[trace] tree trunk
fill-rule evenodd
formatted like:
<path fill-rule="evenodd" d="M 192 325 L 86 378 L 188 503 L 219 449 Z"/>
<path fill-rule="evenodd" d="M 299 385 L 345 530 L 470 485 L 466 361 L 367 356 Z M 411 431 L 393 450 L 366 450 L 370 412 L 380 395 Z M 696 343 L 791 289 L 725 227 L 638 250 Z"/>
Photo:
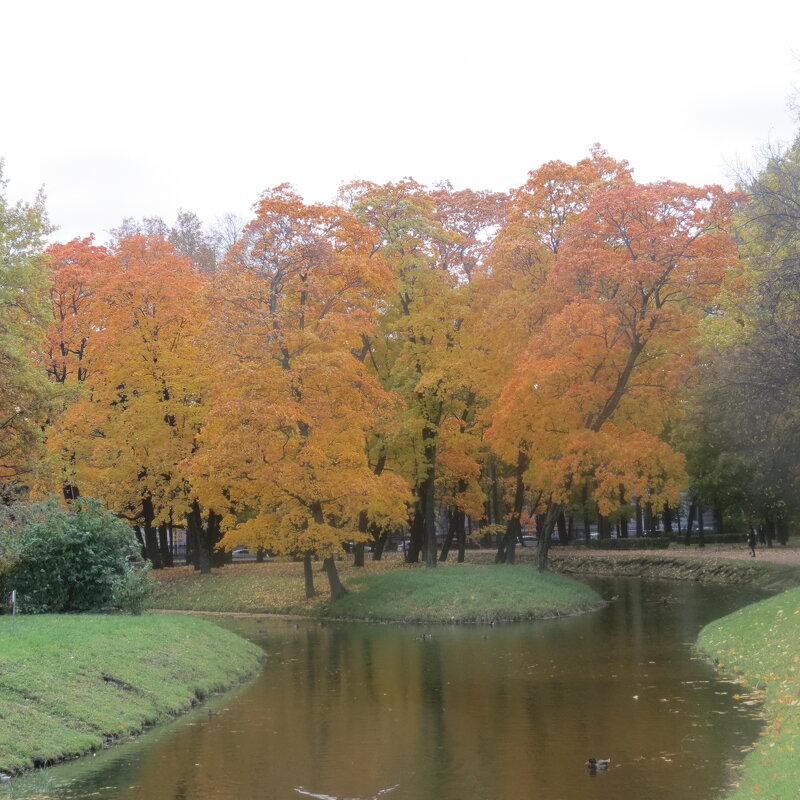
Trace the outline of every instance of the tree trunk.
<path fill-rule="evenodd" d="M 407 563 L 418 563 L 423 546 L 424 536 L 425 515 L 424 510 L 424 497 L 420 496 L 420 491 L 421 487 L 417 487 L 416 492 L 416 497 L 414 505 L 414 511 L 410 527 L 409 546 L 406 552 L 405 559 Z"/>
<path fill-rule="evenodd" d="M 662 517 L 663 521 L 664 533 L 673 533 L 672 518 L 672 510 L 669 504 L 665 504 Z"/>
<path fill-rule="evenodd" d="M 195 546 L 195 568 L 199 570 L 201 574 L 210 574 L 212 569 L 211 548 L 208 539 L 208 531 L 203 527 L 202 515 L 199 503 L 195 498 L 187 515 L 187 537 L 191 535 Z M 215 515 L 210 510 L 208 519 L 212 521 Z"/>
<path fill-rule="evenodd" d="M 347 594 L 347 590 L 341 582 L 335 562 L 334 557 L 328 557 L 323 560 L 323 570 L 326 574 L 329 583 L 331 598 L 334 602 Z"/>
<path fill-rule="evenodd" d="M 559 540 L 561 544 L 565 544 L 568 542 L 567 529 L 566 518 L 563 509 L 557 520 L 557 528 L 558 532 Z"/>
<path fill-rule="evenodd" d="M 456 509 L 453 508 L 448 511 L 448 529 L 439 555 L 439 559 L 442 563 L 447 559 L 455 533 L 455 519 Z"/>
<path fill-rule="evenodd" d="M 173 562 L 169 541 L 168 532 L 168 526 L 165 522 L 158 526 L 158 532 L 159 548 L 161 556 L 162 565 L 165 567 L 173 567 Z"/>
<path fill-rule="evenodd" d="M 353 563 L 354 567 L 365 567 L 365 559 L 364 555 L 365 551 L 365 543 L 360 541 L 355 543 L 354 548 L 354 558 Z"/>
<path fill-rule="evenodd" d="M 316 594 L 313 578 L 312 559 L 312 553 L 308 551 L 304 553 L 303 560 L 304 573 L 305 595 L 306 599 L 312 599 Z"/>
<path fill-rule="evenodd" d="M 696 511 L 696 507 L 694 503 L 690 503 L 688 516 L 687 521 L 685 539 L 685 545 L 690 547 L 691 541 L 691 537 Z"/>
<path fill-rule="evenodd" d="M 704 539 L 704 511 L 702 506 L 698 506 L 698 544 L 699 548 L 704 548 L 705 544 Z"/>
<path fill-rule="evenodd" d="M 428 438 L 428 442 L 425 447 L 425 458 L 427 465 L 424 487 L 425 504 L 424 513 L 424 540 L 425 562 L 426 567 L 433 568 L 437 566 L 437 555 L 435 500 L 436 443 L 433 432 L 429 432 L 430 428 L 426 427 L 423 432 L 423 438 Z"/>
<path fill-rule="evenodd" d="M 145 549 L 145 558 L 151 562 L 153 569 L 161 569 L 162 563 L 157 531 L 153 524 L 155 513 L 151 497 L 145 497 L 142 502 L 143 534 Z"/>
<path fill-rule="evenodd" d="M 641 503 L 639 498 L 637 497 L 635 507 L 636 531 L 636 537 L 641 537 L 644 531 L 642 513 L 642 508 Z"/>
<path fill-rule="evenodd" d="M 515 466 L 515 491 L 512 511 L 507 522 L 506 530 L 498 546 L 498 550 L 495 559 L 495 563 L 504 563 L 513 565 L 515 561 L 515 550 L 517 542 L 521 540 L 521 515 L 524 505 L 525 490 L 524 483 L 524 474 L 530 463 L 530 458 L 521 446 L 518 451 L 517 462 Z"/>
<path fill-rule="evenodd" d="M 456 535 L 458 551 L 457 559 L 457 563 L 463 563 L 465 560 L 466 538 L 466 515 L 464 511 L 460 509 L 456 511 L 457 518 L 456 523 Z"/>
<path fill-rule="evenodd" d="M 549 557 L 549 548 L 550 538 L 555 528 L 559 515 L 563 513 L 563 505 L 548 501 L 547 509 L 543 517 L 542 523 L 538 526 L 537 567 L 540 572 L 548 570 Z"/>
<path fill-rule="evenodd" d="M 389 532 L 387 528 L 383 528 L 375 538 L 375 543 L 373 549 L 372 561 L 380 561 L 382 558 L 388 538 Z"/>

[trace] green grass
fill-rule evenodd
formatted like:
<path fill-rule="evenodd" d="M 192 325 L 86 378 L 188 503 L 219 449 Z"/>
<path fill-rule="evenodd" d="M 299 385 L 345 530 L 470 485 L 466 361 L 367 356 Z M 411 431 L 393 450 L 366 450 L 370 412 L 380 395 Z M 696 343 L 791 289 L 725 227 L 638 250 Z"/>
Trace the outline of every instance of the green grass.
<path fill-rule="evenodd" d="M 746 607 L 709 625 L 701 631 L 697 646 L 718 664 L 720 668 L 737 676 L 743 684 L 743 692 L 763 692 L 768 723 L 754 751 L 747 756 L 740 785 L 729 800 L 750 800 L 755 797 L 770 800 L 785 800 L 796 797 L 800 791 L 800 589 L 792 589 L 772 598 Z"/>
<path fill-rule="evenodd" d="M 488 622 L 510 620 L 526 620 L 572 614 L 596 608 L 603 603 L 598 594 L 583 583 L 551 573 L 540 573 L 530 566 L 461 566 L 439 566 L 436 570 L 424 569 L 400 570 L 383 574 L 367 574 L 351 578 L 349 582 L 352 593 L 326 608 L 327 615 L 339 618 L 423 623 Z"/>
<path fill-rule="evenodd" d="M 0 617 L 0 772 L 13 773 L 83 754 L 141 731 L 158 722 L 181 713 L 206 696 L 234 685 L 257 672 L 262 655 L 260 648 L 207 621 L 174 615 L 118 616 L 88 615 L 44 615 L 40 616 Z"/>
<path fill-rule="evenodd" d="M 164 571 L 156 576 L 159 586 L 151 602 L 152 607 L 175 610 L 293 614 L 331 618 L 409 622 L 486 622 L 504 620 L 522 620 L 571 614 L 597 607 L 601 604 L 599 596 L 584 584 L 564 576 L 538 572 L 530 564 L 514 566 L 476 565 L 440 566 L 432 570 L 419 565 L 404 565 L 399 557 L 369 563 L 365 568 L 355 568 L 349 563 L 339 562 L 338 568 L 350 594 L 333 605 L 330 601 L 326 579 L 316 571 L 315 578 L 320 595 L 310 600 L 304 599 L 302 565 L 291 561 L 228 566 L 202 577 L 188 567 Z"/>

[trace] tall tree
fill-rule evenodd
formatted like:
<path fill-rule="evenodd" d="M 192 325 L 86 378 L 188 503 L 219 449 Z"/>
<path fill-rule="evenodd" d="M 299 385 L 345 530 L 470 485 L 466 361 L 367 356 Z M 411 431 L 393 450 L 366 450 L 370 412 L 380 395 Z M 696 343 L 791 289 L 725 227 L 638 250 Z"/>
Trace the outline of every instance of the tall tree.
<path fill-rule="evenodd" d="M 728 227 L 733 199 L 716 187 L 695 188 L 673 183 L 622 186 L 596 195 L 574 223 L 547 276 L 542 298 L 548 314 L 531 338 L 501 396 L 491 433 L 503 446 L 523 440 L 531 444 L 530 484 L 543 491 L 548 504 L 539 537 L 538 568 L 546 569 L 550 536 L 576 481 L 591 472 L 600 511 L 618 503 L 620 483 L 633 495 L 655 490 L 657 503 L 673 495 L 684 478 L 681 457 L 660 438 L 665 423 L 674 411 L 679 390 L 696 352 L 699 321 L 711 306 L 726 270 L 737 260 Z"/>
<path fill-rule="evenodd" d="M 42 425 L 48 417 L 57 393 L 41 370 L 38 357 L 41 350 L 47 318 L 47 295 L 49 288 L 49 275 L 43 251 L 44 238 L 53 230 L 46 215 L 43 193 L 32 203 L 19 202 L 11 203 L 6 196 L 7 181 L 3 177 L 3 162 L 0 160 L 0 502 L 12 499 L 24 480 L 28 479 L 40 451 Z"/>
<path fill-rule="evenodd" d="M 322 556 L 333 598 L 344 592 L 333 560 L 345 542 L 366 537 L 357 524 L 362 513 L 377 522 L 397 524 L 405 516 L 406 485 L 389 471 L 377 475 L 369 466 L 365 442 L 382 418 L 394 413 L 394 398 L 383 391 L 357 354 L 375 326 L 377 313 L 388 291 L 390 275 L 381 260 L 374 257 L 369 232 L 354 217 L 332 206 L 308 206 L 285 184 L 264 194 L 239 243 L 233 247 L 211 285 L 207 304 L 211 333 L 207 344 L 216 371 L 209 418 L 202 437 L 203 448 L 193 461 L 192 471 L 213 496 L 226 499 L 231 511 L 224 520 L 230 542 L 246 541 L 305 557 L 307 595 L 314 592 L 310 568 L 312 555 Z"/>
<path fill-rule="evenodd" d="M 203 277 L 160 236 L 135 236 L 120 240 L 107 259 L 100 260 L 106 271 L 94 275 L 95 287 L 92 299 L 92 331 L 85 361 L 87 374 L 80 399 L 66 410 L 61 431 L 51 433 L 52 446 L 75 453 L 77 483 L 140 526 L 147 556 L 158 567 L 162 562 L 161 548 L 156 538 L 156 527 L 189 512 L 197 497 L 179 467 L 194 448 L 204 408 L 198 382 L 200 356 L 195 339 L 200 321 L 197 312 Z"/>

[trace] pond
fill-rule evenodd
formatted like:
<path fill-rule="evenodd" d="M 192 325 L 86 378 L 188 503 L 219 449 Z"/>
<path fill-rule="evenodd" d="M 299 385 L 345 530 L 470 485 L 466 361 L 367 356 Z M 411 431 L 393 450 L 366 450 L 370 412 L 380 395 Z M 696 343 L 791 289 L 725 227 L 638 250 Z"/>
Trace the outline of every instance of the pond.
<path fill-rule="evenodd" d="M 337 624 L 257 618 L 225 618 L 224 624 L 263 646 L 269 657 L 260 678 L 139 739 L 88 758 L 17 779 L 0 790 L 0 798 L 47 797 L 64 799 L 90 796 L 102 800 L 297 800 L 307 796 L 399 800 L 586 800 L 671 800 L 717 798 L 732 779 L 732 769 L 759 735 L 759 710 L 735 699 L 738 687 L 722 680 L 691 649 L 702 625 L 758 597 L 736 588 L 654 581 L 598 580 L 592 584 L 613 601 L 603 610 L 579 617 L 533 623 L 490 626 L 414 627 L 395 625 Z M 612 759 L 610 769 L 593 775 L 583 766 L 589 756 Z"/>

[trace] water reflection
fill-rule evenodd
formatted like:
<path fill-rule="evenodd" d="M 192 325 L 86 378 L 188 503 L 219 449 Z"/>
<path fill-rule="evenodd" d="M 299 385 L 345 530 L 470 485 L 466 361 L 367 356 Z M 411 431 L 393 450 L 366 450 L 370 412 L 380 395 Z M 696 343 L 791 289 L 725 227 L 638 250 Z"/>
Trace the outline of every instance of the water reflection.
<path fill-rule="evenodd" d="M 692 657 L 690 646 L 702 624 L 747 602 L 741 591 L 688 584 L 607 580 L 596 583 L 605 597 L 619 596 L 603 611 L 571 619 L 492 627 L 409 628 L 404 626 L 295 624 L 277 620 L 231 619 L 224 624 L 262 645 L 270 657 L 261 678 L 211 705 L 219 714 L 210 716 L 206 707 L 138 741 L 0 788 L 0 798 L 39 795 L 62 798 L 85 795 L 116 800 L 219 800 L 303 798 L 297 790 L 335 797 L 397 800 L 513 800 L 536 797 L 548 800 L 713 798 L 729 780 L 727 762 L 757 737 L 759 722 L 732 701 L 733 688 L 716 680 L 708 666 Z M 607 773 L 591 776 L 584 765 L 588 756 L 613 758 Z"/>

